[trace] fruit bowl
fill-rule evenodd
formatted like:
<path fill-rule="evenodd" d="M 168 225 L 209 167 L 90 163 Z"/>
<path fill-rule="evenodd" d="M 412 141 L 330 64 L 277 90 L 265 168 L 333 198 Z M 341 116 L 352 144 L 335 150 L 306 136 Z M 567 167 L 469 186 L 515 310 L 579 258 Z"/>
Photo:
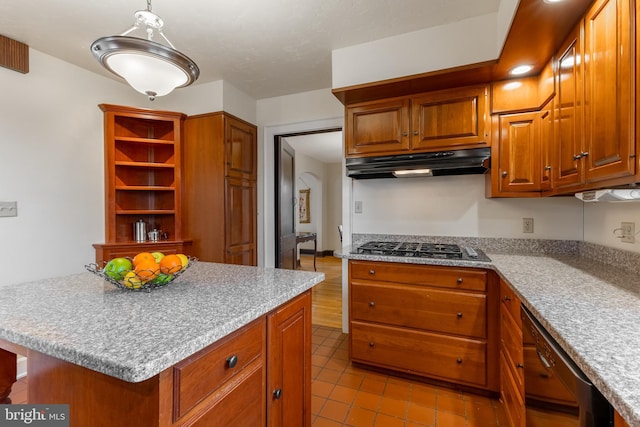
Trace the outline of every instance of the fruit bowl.
<path fill-rule="evenodd" d="M 168 274 L 163 274 L 156 271 L 142 270 L 138 270 L 137 273 L 133 270 L 124 270 L 118 271 L 119 275 L 110 274 L 105 271 L 105 267 L 108 263 L 106 261 L 102 267 L 95 263 L 85 265 L 86 270 L 100 277 L 119 288 L 131 291 L 145 291 L 150 292 L 152 289 L 165 286 L 173 282 L 188 269 L 196 263 L 197 259 L 193 257 L 188 257 L 188 263 L 182 267 L 179 271 Z M 148 280 L 142 280 L 137 277 L 139 276 L 153 277 Z M 120 280 L 118 277 L 122 277 Z"/>

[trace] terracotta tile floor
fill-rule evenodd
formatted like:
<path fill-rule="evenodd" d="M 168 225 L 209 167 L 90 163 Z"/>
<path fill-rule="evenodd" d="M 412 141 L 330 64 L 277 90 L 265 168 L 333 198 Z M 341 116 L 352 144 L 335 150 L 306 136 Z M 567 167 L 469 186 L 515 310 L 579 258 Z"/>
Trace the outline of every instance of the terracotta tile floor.
<path fill-rule="evenodd" d="M 312 427 L 423 427 L 427 426 L 450 427 L 484 427 L 507 426 L 506 418 L 500 404 L 497 400 L 414 381 L 394 377 L 370 371 L 352 366 L 348 359 L 348 346 L 347 335 L 335 328 L 313 325 L 312 384 Z"/>

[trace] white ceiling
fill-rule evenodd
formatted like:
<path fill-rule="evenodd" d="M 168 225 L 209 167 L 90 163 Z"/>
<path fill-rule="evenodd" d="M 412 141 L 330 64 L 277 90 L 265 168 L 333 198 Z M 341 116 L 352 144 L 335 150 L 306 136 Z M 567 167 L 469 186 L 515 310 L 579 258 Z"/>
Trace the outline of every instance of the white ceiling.
<path fill-rule="evenodd" d="M 342 131 L 335 131 L 288 137 L 285 138 L 286 142 L 290 144 L 297 154 L 302 154 L 320 161 L 324 163 L 340 163 L 343 156 L 342 135 Z"/>
<path fill-rule="evenodd" d="M 501 0 L 181 0 L 152 0 L 152 10 L 165 21 L 165 33 L 174 45 L 199 65 L 202 74 L 196 84 L 224 79 L 255 99 L 259 99 L 331 87 L 331 51 L 337 49 L 433 26 L 437 26 L 497 11 Z M 0 0 L 0 34 L 28 44 L 32 48 L 95 72 L 112 77 L 99 66 L 89 51 L 90 44 L 97 38 L 121 33 L 132 25 L 134 11 L 146 8 L 146 0 Z"/>

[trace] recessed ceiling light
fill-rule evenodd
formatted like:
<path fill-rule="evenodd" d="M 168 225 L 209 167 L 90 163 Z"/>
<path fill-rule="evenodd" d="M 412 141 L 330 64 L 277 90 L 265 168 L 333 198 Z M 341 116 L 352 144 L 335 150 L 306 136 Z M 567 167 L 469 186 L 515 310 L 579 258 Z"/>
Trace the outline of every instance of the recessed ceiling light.
<path fill-rule="evenodd" d="M 542 0 L 546 3 L 551 4 L 555 3 L 559 3 L 565 0 Z"/>
<path fill-rule="evenodd" d="M 521 65 L 512 69 L 511 72 L 512 75 L 520 75 L 525 74 L 533 69 L 533 66 L 529 65 Z"/>

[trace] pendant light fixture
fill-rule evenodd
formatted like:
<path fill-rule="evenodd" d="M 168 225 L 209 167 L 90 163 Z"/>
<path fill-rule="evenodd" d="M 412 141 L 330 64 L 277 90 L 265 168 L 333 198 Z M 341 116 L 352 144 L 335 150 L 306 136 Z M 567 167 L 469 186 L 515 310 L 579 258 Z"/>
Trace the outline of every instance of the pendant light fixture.
<path fill-rule="evenodd" d="M 165 95 L 179 87 L 185 87 L 196 81 L 199 75 L 199 68 L 190 58 L 178 51 L 163 33 L 163 20 L 151 11 L 151 0 L 147 0 L 147 9 L 138 11 L 134 14 L 135 20 L 133 26 L 120 35 L 103 37 L 96 40 L 91 46 L 91 51 L 95 58 L 109 71 L 126 80 L 128 84 L 136 90 L 148 96 L 152 102 L 156 97 Z M 146 38 L 129 36 L 137 30 L 146 32 Z M 157 32 L 168 46 L 152 40 Z"/>

